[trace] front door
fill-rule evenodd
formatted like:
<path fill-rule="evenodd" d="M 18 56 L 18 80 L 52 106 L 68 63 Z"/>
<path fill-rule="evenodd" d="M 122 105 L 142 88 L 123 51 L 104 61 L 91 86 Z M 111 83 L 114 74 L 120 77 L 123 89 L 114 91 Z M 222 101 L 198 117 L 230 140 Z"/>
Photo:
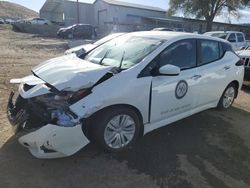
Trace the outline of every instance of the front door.
<path fill-rule="evenodd" d="M 181 68 L 181 73 L 175 76 L 171 76 L 157 75 L 152 78 L 152 90 L 151 113 L 151 123 L 153 123 L 180 115 L 191 112 L 192 109 L 196 107 L 196 101 L 198 94 L 198 82 L 199 76 L 197 75 L 196 60 L 196 40 L 192 39 L 186 39 L 174 43 L 164 50 L 156 59 L 157 67 L 161 67 L 167 64 L 175 65 Z"/>

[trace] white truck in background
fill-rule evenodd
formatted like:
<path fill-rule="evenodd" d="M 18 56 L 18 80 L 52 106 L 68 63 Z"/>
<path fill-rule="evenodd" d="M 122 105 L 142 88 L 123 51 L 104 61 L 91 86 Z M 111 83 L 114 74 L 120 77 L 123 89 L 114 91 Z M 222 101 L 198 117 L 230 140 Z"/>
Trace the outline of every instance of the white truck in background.
<path fill-rule="evenodd" d="M 239 50 L 249 45 L 250 44 L 249 41 L 245 40 L 245 36 L 244 33 L 235 31 L 213 31 L 211 32 L 207 32 L 203 34 L 205 35 L 215 37 L 221 38 L 226 40 L 230 42 L 234 50 Z"/>

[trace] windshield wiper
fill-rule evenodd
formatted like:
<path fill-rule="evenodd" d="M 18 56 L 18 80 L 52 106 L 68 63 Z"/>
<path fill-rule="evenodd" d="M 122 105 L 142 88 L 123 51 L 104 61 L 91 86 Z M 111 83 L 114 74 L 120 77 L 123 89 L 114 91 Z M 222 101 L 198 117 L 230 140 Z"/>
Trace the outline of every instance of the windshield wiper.
<path fill-rule="evenodd" d="M 123 54 L 118 68 L 119 70 L 120 72 L 121 70 L 122 65 L 125 55 L 125 51 L 123 51 Z"/>
<path fill-rule="evenodd" d="M 100 60 L 99 64 L 102 65 L 104 65 L 102 63 L 103 61 L 107 56 L 111 50 L 109 50 L 111 49 L 107 50 L 105 54 L 101 60 Z"/>

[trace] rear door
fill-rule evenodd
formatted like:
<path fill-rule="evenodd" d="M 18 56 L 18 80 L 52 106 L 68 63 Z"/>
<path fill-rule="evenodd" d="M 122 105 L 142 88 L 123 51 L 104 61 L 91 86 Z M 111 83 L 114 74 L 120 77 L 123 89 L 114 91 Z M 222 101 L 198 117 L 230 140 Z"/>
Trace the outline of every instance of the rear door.
<path fill-rule="evenodd" d="M 198 43 L 199 55 L 198 67 L 197 71 L 200 76 L 199 83 L 200 90 L 199 88 L 199 94 L 197 108 L 211 105 L 217 101 L 221 96 L 224 90 L 228 83 L 229 74 L 232 74 L 232 63 L 230 59 L 226 59 L 222 44 L 215 40 L 208 40 L 200 39 Z"/>

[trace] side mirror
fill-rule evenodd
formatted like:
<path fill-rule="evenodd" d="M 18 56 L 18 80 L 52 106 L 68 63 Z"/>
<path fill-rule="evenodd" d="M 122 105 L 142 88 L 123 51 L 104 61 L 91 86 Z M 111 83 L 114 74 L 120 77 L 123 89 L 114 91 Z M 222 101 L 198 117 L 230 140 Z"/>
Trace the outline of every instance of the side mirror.
<path fill-rule="evenodd" d="M 169 65 L 162 66 L 159 70 L 160 75 L 172 76 L 176 76 L 180 74 L 181 70 L 179 67 L 173 65 L 167 64 Z"/>

